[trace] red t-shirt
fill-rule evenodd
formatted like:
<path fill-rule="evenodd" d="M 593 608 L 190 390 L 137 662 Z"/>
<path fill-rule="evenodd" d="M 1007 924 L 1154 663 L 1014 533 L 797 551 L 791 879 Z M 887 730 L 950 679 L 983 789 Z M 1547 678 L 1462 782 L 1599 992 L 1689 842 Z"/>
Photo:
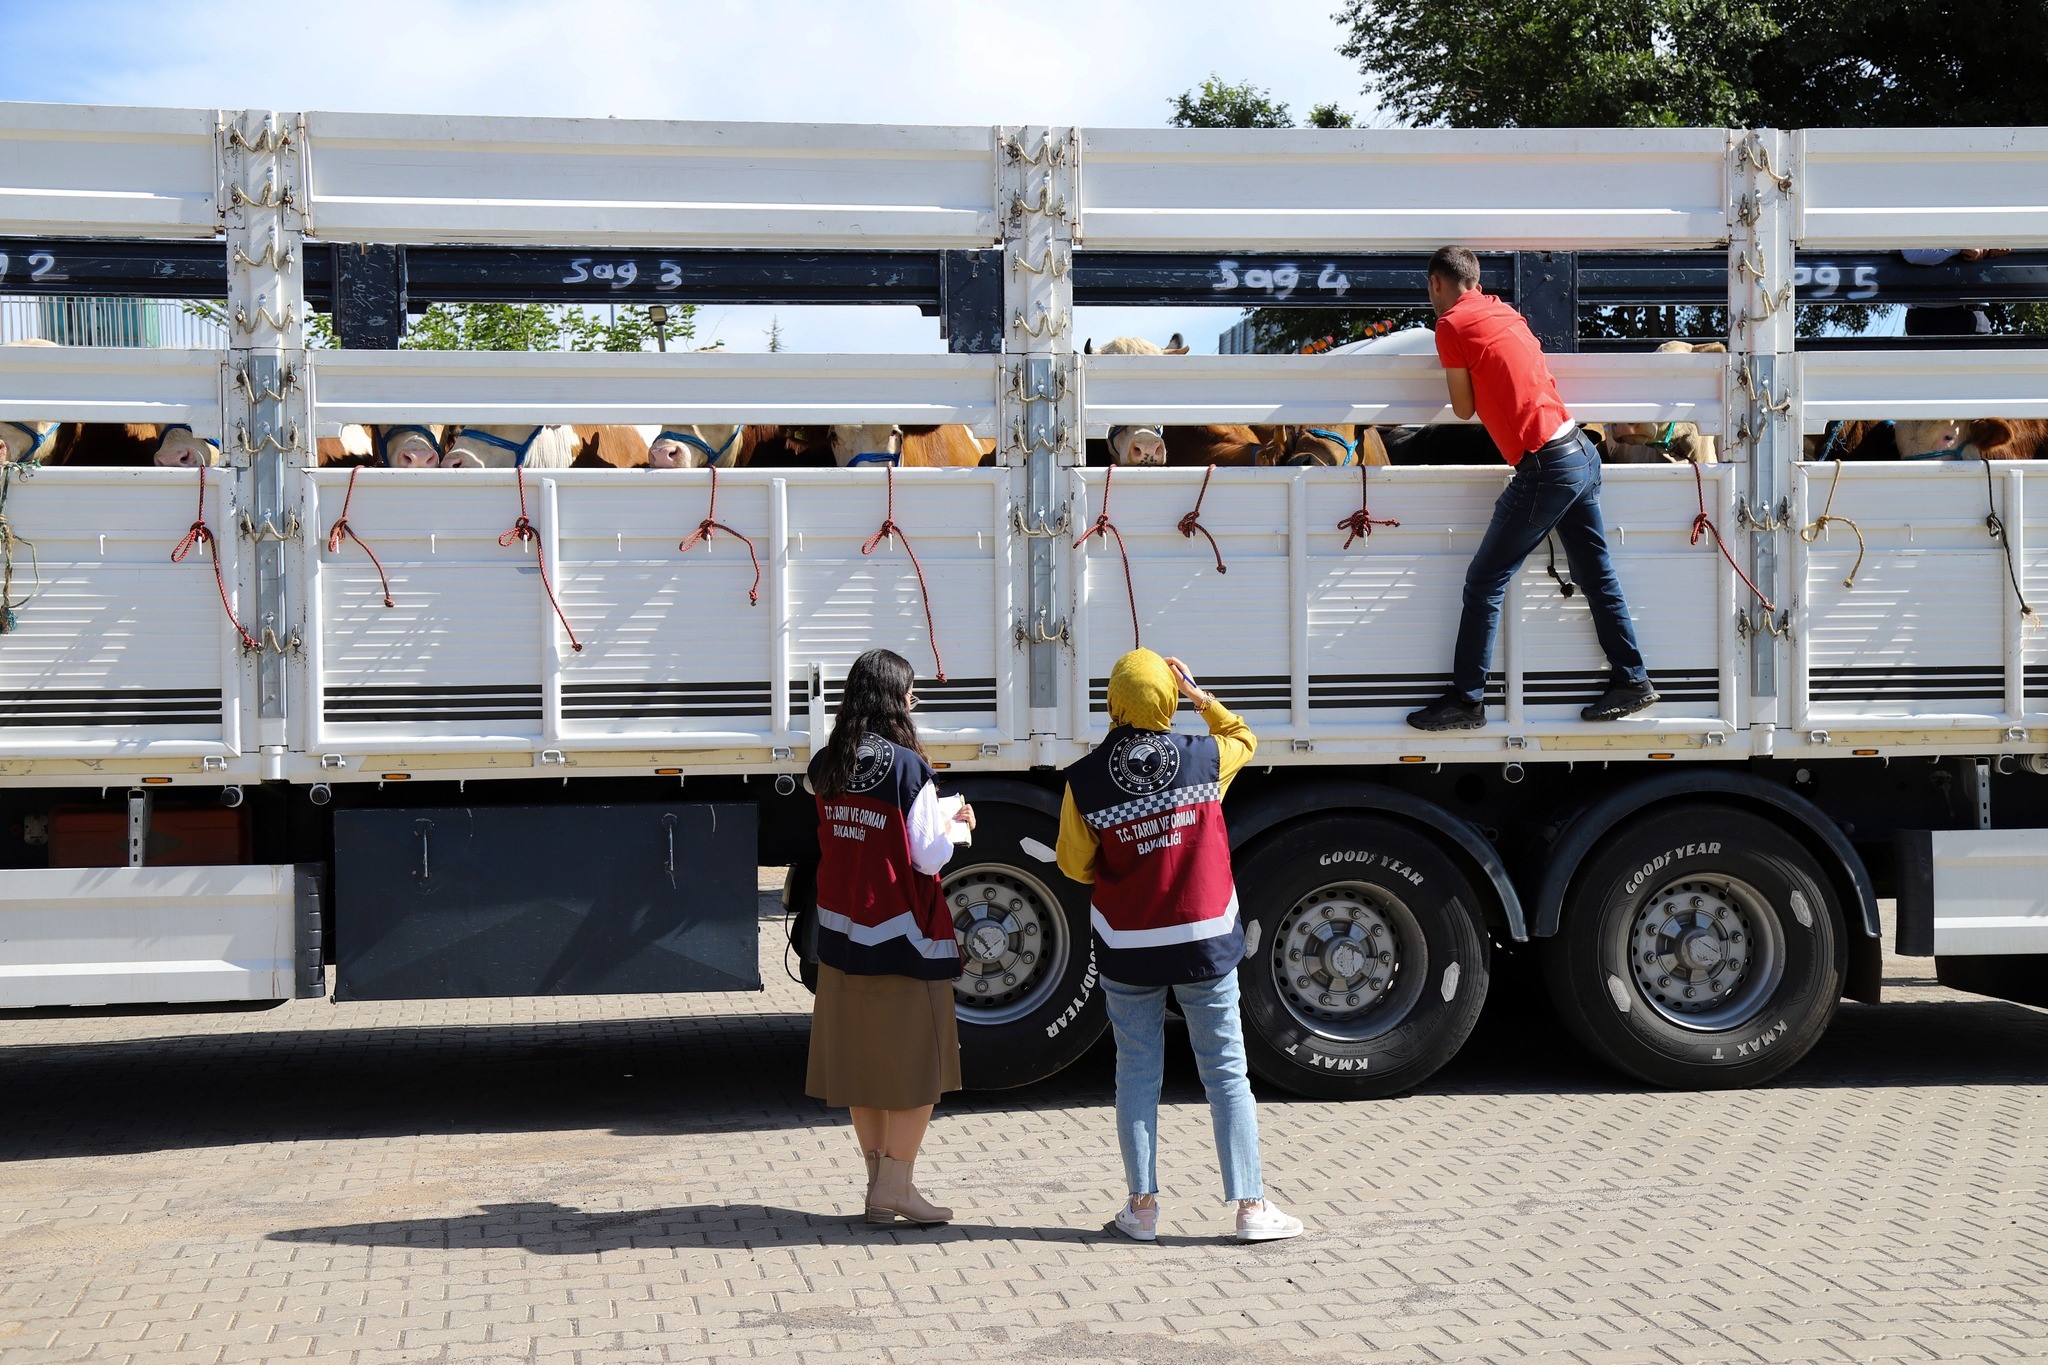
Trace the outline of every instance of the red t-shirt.
<path fill-rule="evenodd" d="M 1496 297 L 1473 290 L 1466 292 L 1435 324 L 1435 342 L 1440 363 L 1446 369 L 1464 369 L 1470 372 L 1477 414 L 1508 464 L 1517 466 L 1522 456 L 1546 444 L 1571 419 L 1543 357 L 1540 345 L 1519 312 Z"/>

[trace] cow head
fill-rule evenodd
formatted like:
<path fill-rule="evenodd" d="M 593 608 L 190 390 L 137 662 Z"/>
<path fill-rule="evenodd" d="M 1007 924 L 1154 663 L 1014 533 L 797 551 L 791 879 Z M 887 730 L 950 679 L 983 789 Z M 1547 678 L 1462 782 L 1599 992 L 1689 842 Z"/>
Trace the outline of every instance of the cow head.
<path fill-rule="evenodd" d="M 649 446 L 647 467 L 651 469 L 694 469 L 716 464 L 729 466 L 740 444 L 741 428 L 737 426 L 698 426 L 664 429 Z"/>
<path fill-rule="evenodd" d="M 411 469 L 441 467 L 443 460 L 441 430 L 420 424 L 373 428 L 373 444 L 383 463 L 392 468 Z"/>
<path fill-rule="evenodd" d="M 1276 453 L 1274 463 L 1298 466 L 1341 466 L 1358 462 L 1359 434 L 1356 426 L 1310 427 L 1304 426 L 1286 426 L 1279 428 L 1278 440 L 1262 445 L 1261 456 L 1269 449 Z"/>
<path fill-rule="evenodd" d="M 843 468 L 869 465 L 900 465 L 904 435 L 902 428 L 894 424 L 869 424 L 865 425 L 836 425 L 827 429 L 834 461 Z"/>
<path fill-rule="evenodd" d="M 439 463 L 446 468 L 506 468 L 559 469 L 571 467 L 580 448 L 572 429 L 560 426 L 482 425 L 455 427 Z"/>
<path fill-rule="evenodd" d="M 15 463 L 41 459 L 49 453 L 58 424 L 53 422 L 24 422 L 0 421 L 0 463 Z"/>
<path fill-rule="evenodd" d="M 196 436 L 189 425 L 177 424 L 165 427 L 154 457 L 154 464 L 160 467 L 189 468 L 216 466 L 221 462 L 221 453 L 217 442 Z"/>
<path fill-rule="evenodd" d="M 1163 427 L 1156 425 L 1142 426 L 1117 426 L 1109 429 L 1107 439 L 1115 464 L 1122 466 L 1163 466 L 1167 459 Z"/>
<path fill-rule="evenodd" d="M 1905 460 L 1951 459 L 1964 457 L 1971 438 L 1971 423 L 1956 419 L 1899 421 L 1893 424 L 1899 459 Z"/>

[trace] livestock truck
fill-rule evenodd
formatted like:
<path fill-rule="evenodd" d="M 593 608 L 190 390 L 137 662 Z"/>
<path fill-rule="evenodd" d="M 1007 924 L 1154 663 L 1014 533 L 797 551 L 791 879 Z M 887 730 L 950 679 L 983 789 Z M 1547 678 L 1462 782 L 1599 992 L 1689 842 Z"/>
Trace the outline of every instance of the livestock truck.
<path fill-rule="evenodd" d="M 1187 656 L 1262 742 L 1227 804 L 1249 946 L 1241 969 L 1252 1067 L 1270 1083 L 1315 1096 L 1378 1097 L 1420 1085 L 1468 1036 L 1500 954 L 1533 955 L 1569 1027 L 1593 1052 L 1645 1081 L 1690 1088 L 1760 1083 L 1807 1051 L 1842 998 L 1880 998 L 1879 896 L 1897 898 L 1897 945 L 1962 990 L 2048 1004 L 2048 632 L 2048 475 L 2023 462 L 1810 460 L 1802 439 L 1842 420 L 2048 416 L 2048 348 L 1797 334 L 1802 308 L 2048 299 L 2048 130 L 1165 130 L 644 122 L 0 104 L 0 294 L 213 301 L 227 348 L 0 348 L 0 421 L 186 423 L 223 446 L 214 469 L 10 467 L 0 488 L 0 1006 L 11 1012 L 251 1008 L 328 993 L 345 1000 L 757 989 L 756 867 L 794 864 L 787 896 L 803 943 L 815 812 L 800 783 L 853 657 L 884 645 L 918 664 L 922 742 L 981 823 L 943 877 L 966 962 L 955 992 L 970 1084 L 1020 1085 L 1073 1062 L 1104 1028 L 1084 890 L 1053 866 L 1061 769 L 1102 737 L 1107 666 L 1136 640 Z M 1661 703 L 1618 723 L 1578 718 L 1606 676 L 1584 606 L 1536 557 L 1510 588 L 1485 729 L 1421 735 L 1402 716 L 1445 686 L 1463 576 L 1505 468 L 1089 468 L 1085 443 L 1120 424 L 1432 424 L 1453 420 L 1433 355 L 1085 355 L 1075 310 L 1104 305 L 1400 309 L 1419 303 L 1425 253 L 1448 241 L 1480 250 L 1487 284 L 1531 319 L 1578 419 L 1693 424 L 1718 437 L 1720 460 L 1606 470 L 1609 536 Z M 314 440 L 349 423 L 965 423 L 997 447 L 973 469 L 469 470 L 321 469 Z M 906 304 L 937 318 L 947 350 L 929 355 L 401 351 L 409 315 L 446 302 Z M 1635 305 L 1725 321 L 1725 355 L 1582 337 L 1584 319 Z M 1908 266 L 1910 247 L 2012 247 L 1979 262 Z"/>

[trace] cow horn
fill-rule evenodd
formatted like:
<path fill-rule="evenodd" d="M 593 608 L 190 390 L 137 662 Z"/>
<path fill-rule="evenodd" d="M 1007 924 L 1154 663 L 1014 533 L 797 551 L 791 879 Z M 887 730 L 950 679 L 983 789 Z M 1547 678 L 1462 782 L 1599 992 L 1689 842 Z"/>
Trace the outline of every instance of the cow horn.
<path fill-rule="evenodd" d="M 1083 353 L 1093 355 L 1092 337 L 1084 341 L 1084 349 Z"/>

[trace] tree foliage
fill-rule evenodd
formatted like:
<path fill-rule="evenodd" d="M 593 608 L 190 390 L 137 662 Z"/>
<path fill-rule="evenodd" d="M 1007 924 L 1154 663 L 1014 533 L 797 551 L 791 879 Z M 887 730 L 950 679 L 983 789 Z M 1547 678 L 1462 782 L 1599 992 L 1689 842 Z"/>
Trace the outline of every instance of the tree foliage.
<path fill-rule="evenodd" d="M 1348 0 L 1337 17 L 1349 32 L 1339 51 L 1358 62 L 1368 94 L 1404 123 L 1460 127 L 1635 126 L 1816 127 L 1974 126 L 2048 123 L 2048 84 L 2032 76 L 2048 49 L 2048 5 L 2036 0 L 1480 0 L 1451 8 L 1428 0 Z M 1609 309 L 1591 331 L 1637 336 L 1660 325 L 1719 331 L 1721 309 L 1671 313 Z M 1802 308 L 1800 331 L 1864 328 L 1871 311 L 1854 307 Z M 2048 323 L 2048 307 L 2001 304 L 1990 309 L 1997 325 L 2035 330 Z"/>
<path fill-rule="evenodd" d="M 2048 48 L 2048 8 L 2038 0 L 1529 0 L 1476 0 L 1450 7 L 1428 0 L 1347 0 L 1337 17 L 1348 33 L 1339 50 L 1358 63 L 1369 93 L 1387 113 L 1411 125 L 1465 127 L 1654 126 L 1798 127 L 2026 124 L 2048 121 L 2048 85 L 2030 77 Z"/>
<path fill-rule="evenodd" d="M 1171 100 L 1170 125 L 1185 128 L 1284 128 L 1293 126 L 1293 119 L 1287 105 L 1272 98 L 1269 91 L 1248 83 L 1227 84 L 1213 71 L 1198 89 L 1184 92 Z"/>
<path fill-rule="evenodd" d="M 580 352 L 629 352 L 647 349 L 655 339 L 655 327 L 645 307 L 627 306 L 605 314 L 579 307 L 557 308 L 539 304 L 474 303 L 434 304 L 412 322 L 401 344 L 406 349 L 492 351 L 564 350 Z M 670 306 L 667 327 L 670 338 L 686 342 L 694 336 L 694 308 Z"/>
<path fill-rule="evenodd" d="M 2035 74 L 2048 49 L 2048 4 L 2040 0 L 1490 0 L 1345 0 L 1336 17 L 1344 32 L 1339 51 L 1356 62 L 1382 118 L 1408 125 L 1462 127 L 1854 127 L 2048 124 L 2048 85 Z M 1254 86 L 1230 86 L 1214 76 L 1174 101 L 1174 122 L 1180 126 L 1288 126 L 1288 108 Z M 1703 335 L 1725 331 L 1725 310 L 1716 308 L 1601 309 L 1586 319 L 1585 334 L 1619 336 Z M 1326 335 L 1349 340 L 1380 315 L 1262 308 L 1252 314 L 1266 344 L 1290 350 Z M 1873 316 L 1866 307 L 1802 307 L 1800 331 L 1863 330 Z M 2048 330 L 2048 305 L 1994 305 L 1990 311 L 2000 329 Z M 1335 107 L 1324 105 L 1307 120 L 1312 127 L 1350 126 Z"/>

